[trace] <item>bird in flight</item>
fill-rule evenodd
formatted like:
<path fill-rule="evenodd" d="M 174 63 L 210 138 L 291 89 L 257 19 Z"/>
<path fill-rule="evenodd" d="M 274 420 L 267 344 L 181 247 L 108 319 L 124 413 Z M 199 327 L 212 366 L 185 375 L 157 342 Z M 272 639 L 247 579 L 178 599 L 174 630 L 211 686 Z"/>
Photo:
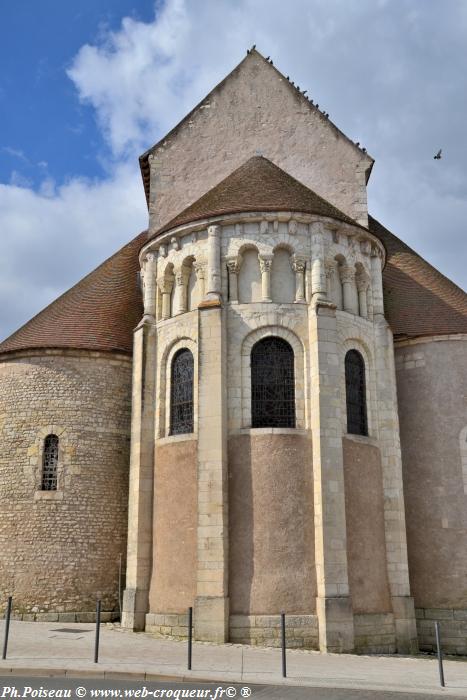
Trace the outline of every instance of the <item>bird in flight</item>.
<path fill-rule="evenodd" d="M 442 152 L 442 149 L 439 149 L 439 150 L 435 156 L 434 155 L 434 159 L 438 160 L 441 159 L 442 155 L 441 156 Z"/>

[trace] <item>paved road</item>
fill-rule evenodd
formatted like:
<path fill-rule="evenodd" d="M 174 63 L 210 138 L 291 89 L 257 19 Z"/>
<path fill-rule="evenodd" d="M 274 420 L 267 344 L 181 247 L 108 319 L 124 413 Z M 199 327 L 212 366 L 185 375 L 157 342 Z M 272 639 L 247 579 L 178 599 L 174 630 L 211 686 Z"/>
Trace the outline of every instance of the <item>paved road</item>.
<path fill-rule="evenodd" d="M 249 697 L 258 700 L 420 700 L 421 695 L 412 693 L 368 690 L 361 690 L 263 685 L 233 685 L 215 683 L 209 684 L 168 683 L 143 681 L 136 683 L 134 681 L 114 680 L 58 678 L 0 676 L 0 698 L 7 700 L 21 700 L 21 698 L 47 698 L 49 690 L 70 689 L 72 700 L 80 697 L 93 698 L 127 698 L 126 691 L 146 689 L 147 693 L 145 697 L 151 700 L 156 697 L 154 690 L 166 691 L 165 697 L 177 700 L 177 690 L 180 694 L 178 698 L 189 697 L 182 695 L 183 691 L 196 690 L 204 691 L 202 696 L 207 700 L 223 700 L 234 697 L 238 699 Z M 447 695 L 438 694 L 428 696 L 434 700 L 445 699 Z M 462 700 L 460 696 L 449 695 L 452 700 Z M 166 692 L 172 691 L 171 696 Z"/>

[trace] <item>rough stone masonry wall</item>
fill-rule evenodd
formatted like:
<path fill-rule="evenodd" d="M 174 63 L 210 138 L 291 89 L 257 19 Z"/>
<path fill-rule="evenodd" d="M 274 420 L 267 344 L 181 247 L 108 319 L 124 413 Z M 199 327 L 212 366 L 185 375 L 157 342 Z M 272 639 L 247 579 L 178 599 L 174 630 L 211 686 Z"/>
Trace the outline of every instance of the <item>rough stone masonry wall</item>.
<path fill-rule="evenodd" d="M 155 152 L 151 167 L 150 218 L 150 234 L 154 232 L 250 158 L 260 153 L 363 225 L 367 225 L 367 209 L 365 173 L 371 162 L 369 156 L 360 151 L 321 114 L 290 86 L 288 82 L 261 58 L 253 55 L 240 65 L 220 88 L 194 112 L 180 128 L 163 140 Z"/>
<path fill-rule="evenodd" d="M 13 595 L 15 613 L 43 618 L 44 613 L 70 622 L 72 614 L 95 611 L 96 598 L 101 598 L 103 611 L 117 610 L 119 555 L 125 554 L 127 518 L 131 366 L 130 357 L 90 352 L 45 350 L 4 359 L 0 364 L 0 568 L 0 602 Z M 59 435 L 58 490 L 50 492 L 40 491 L 43 438 L 50 433 Z"/>
<path fill-rule="evenodd" d="M 460 654 L 465 655 L 467 651 L 467 609 L 454 609 L 421 608 L 416 609 L 417 627 L 420 651 L 436 652 L 435 621 L 440 622 L 440 631 L 442 648 L 445 653 L 452 654 Z"/>

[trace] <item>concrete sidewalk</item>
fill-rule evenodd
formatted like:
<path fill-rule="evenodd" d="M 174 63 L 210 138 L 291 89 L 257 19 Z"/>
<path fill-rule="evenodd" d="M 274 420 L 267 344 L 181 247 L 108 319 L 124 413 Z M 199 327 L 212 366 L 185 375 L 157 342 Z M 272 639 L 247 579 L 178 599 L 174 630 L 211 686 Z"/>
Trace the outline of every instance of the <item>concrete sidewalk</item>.
<path fill-rule="evenodd" d="M 185 642 L 155 639 L 148 634 L 127 632 L 114 625 L 102 625 L 99 664 L 93 663 L 95 626 L 91 624 L 22 622 L 11 621 L 7 660 L 0 662 L 0 675 L 60 675 L 96 678 L 123 678 L 131 680 L 212 681 L 252 684 L 285 684 L 301 686 L 415 692 L 427 695 L 440 693 L 467 697 L 467 660 L 450 660 L 445 662 L 446 690 L 440 691 L 437 660 L 432 658 L 384 656 L 326 655 L 311 651 L 291 650 L 287 652 L 287 679 L 281 679 L 281 650 L 229 644 L 221 645 L 198 643 L 193 644 L 193 671 L 187 671 L 187 646 Z M 4 622 L 0 621 L 0 634 L 3 641 Z"/>

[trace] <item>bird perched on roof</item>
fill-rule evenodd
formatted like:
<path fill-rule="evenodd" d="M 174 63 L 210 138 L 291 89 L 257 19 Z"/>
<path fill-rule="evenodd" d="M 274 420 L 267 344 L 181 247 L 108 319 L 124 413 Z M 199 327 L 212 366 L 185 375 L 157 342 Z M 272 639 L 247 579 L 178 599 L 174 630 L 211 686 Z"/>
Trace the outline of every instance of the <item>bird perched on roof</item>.
<path fill-rule="evenodd" d="M 303 93 L 301 94 L 306 95 L 307 91 L 306 89 L 301 92 Z"/>
<path fill-rule="evenodd" d="M 250 50 L 250 51 L 254 51 L 256 47 L 256 44 L 253 44 Z"/>
<path fill-rule="evenodd" d="M 269 63 L 270 58 L 269 54 L 266 58 L 266 62 L 267 60 Z"/>
<path fill-rule="evenodd" d="M 442 152 L 442 149 L 439 149 L 439 150 L 435 156 L 434 155 L 434 159 L 438 160 L 441 159 L 442 155 L 441 156 Z"/>

